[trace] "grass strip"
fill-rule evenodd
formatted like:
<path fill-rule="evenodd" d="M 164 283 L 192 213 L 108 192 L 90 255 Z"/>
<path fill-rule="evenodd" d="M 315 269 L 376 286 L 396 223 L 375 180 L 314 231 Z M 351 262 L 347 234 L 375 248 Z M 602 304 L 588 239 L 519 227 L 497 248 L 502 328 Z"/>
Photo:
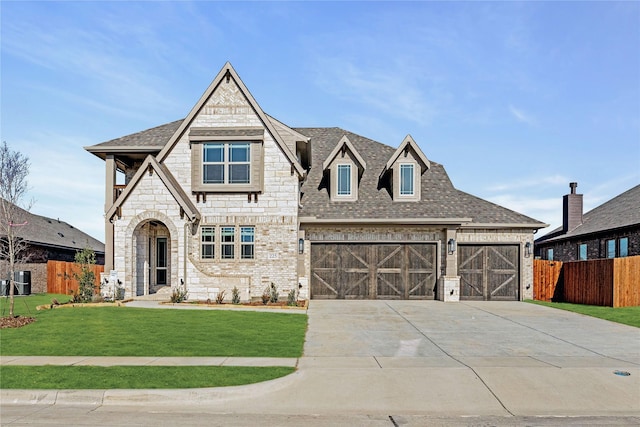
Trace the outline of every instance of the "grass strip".
<path fill-rule="evenodd" d="M 527 300 L 527 302 L 535 304 L 573 312 L 619 323 L 640 328 L 640 306 L 624 307 L 616 307 L 618 308 L 567 303 L 539 301 L 535 300 Z"/>
<path fill-rule="evenodd" d="M 48 356 L 140 356 L 277 357 L 301 357 L 307 324 L 307 314 L 268 313 L 244 311 L 153 309 L 122 307 L 76 307 L 41 311 L 35 314 L 37 321 L 21 328 L 0 330 L 0 355 Z"/>
<path fill-rule="evenodd" d="M 86 366 L 57 366 L 48 365 L 44 366 L 0 366 L 1 389 L 172 389 L 218 387 L 233 386 L 251 384 L 279 378 L 294 372 L 294 367 L 231 367 L 209 366 L 117 366 L 108 367 Z"/>

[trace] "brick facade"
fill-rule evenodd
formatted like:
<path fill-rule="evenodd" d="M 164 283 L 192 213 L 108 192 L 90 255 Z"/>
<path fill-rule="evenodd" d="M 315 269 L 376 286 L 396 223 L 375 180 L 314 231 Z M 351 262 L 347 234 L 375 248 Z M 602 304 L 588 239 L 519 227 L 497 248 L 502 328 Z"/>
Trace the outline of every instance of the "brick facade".
<path fill-rule="evenodd" d="M 628 238 L 628 256 L 640 255 L 640 227 L 636 227 L 603 233 L 580 236 L 565 240 L 540 243 L 536 245 L 536 256 L 542 259 L 547 259 L 547 249 L 553 249 L 553 259 L 563 261 L 575 261 L 579 259 L 578 249 L 581 244 L 587 244 L 587 259 L 596 259 L 607 258 L 607 241 L 612 239 L 616 240 L 616 256 L 618 256 L 618 243 L 620 238 Z"/>

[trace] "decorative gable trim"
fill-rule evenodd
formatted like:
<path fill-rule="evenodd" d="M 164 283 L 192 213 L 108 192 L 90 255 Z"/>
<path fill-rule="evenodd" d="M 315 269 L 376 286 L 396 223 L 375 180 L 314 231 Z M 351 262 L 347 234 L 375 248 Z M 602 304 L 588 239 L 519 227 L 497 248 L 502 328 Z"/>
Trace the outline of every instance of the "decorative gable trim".
<path fill-rule="evenodd" d="M 360 177 L 366 168 L 366 163 L 362 157 L 351 143 L 347 136 L 343 135 L 339 142 L 323 163 L 322 167 L 324 171 L 332 164 L 334 160 L 340 152 L 344 156 L 346 150 L 349 150 L 353 157 L 358 168 Z"/>
<path fill-rule="evenodd" d="M 393 167 L 396 162 L 397 162 L 401 155 L 406 154 L 410 151 L 414 154 L 415 159 L 420 163 L 421 169 L 421 174 L 422 174 L 431 167 L 429 161 L 418 145 L 411 136 L 412 135 L 407 135 L 402 142 L 398 148 L 391 157 L 387 163 L 381 175 L 381 176 Z"/>
<path fill-rule="evenodd" d="M 225 80 L 227 84 L 232 78 L 244 96 L 269 133 L 290 163 L 292 167 L 292 173 L 296 172 L 301 180 L 304 175 L 304 170 L 297 160 L 295 155 L 287 146 L 282 138 L 276 130 L 274 126 L 260 107 L 238 75 L 230 62 L 227 62 L 212 82 L 184 120 L 173 134 L 165 146 L 157 156 L 158 162 L 162 162 L 168 155 L 178 141 L 184 134 L 203 107 L 219 85 Z"/>
<path fill-rule="evenodd" d="M 121 211 L 122 206 L 134 189 L 145 173 L 151 174 L 155 172 L 181 208 L 181 213 L 185 214 L 190 222 L 196 222 L 200 220 L 201 216 L 199 212 L 195 206 L 184 192 L 169 170 L 165 166 L 160 164 L 152 155 L 149 155 L 142 164 L 124 190 L 116 200 L 110 209 L 106 212 L 106 218 L 110 220 Z"/>

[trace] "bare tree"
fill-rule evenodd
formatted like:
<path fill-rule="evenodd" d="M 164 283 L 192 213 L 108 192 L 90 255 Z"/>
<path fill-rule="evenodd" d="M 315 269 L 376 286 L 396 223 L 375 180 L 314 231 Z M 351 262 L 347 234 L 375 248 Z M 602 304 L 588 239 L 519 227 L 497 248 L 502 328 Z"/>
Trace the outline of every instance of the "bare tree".
<path fill-rule="evenodd" d="M 5 141 L 0 148 L 0 259 L 8 262 L 10 281 L 15 277 L 15 265 L 19 260 L 26 247 L 26 243 L 20 236 L 20 228 L 26 226 L 25 211 L 31 206 L 20 207 L 28 188 L 26 179 L 29 172 L 30 163 L 27 157 L 19 152 L 10 150 Z M 14 317 L 14 287 L 12 283 L 9 287 L 10 306 L 9 316 Z"/>

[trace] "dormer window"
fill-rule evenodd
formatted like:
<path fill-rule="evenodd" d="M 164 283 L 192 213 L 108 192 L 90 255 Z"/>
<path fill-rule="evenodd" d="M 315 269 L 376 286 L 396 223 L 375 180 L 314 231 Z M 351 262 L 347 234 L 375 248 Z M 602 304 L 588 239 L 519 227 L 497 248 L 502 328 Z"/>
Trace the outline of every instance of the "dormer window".
<path fill-rule="evenodd" d="M 415 194 L 414 189 L 414 164 L 400 164 L 400 196 L 412 196 Z"/>
<path fill-rule="evenodd" d="M 420 201 L 421 197 L 421 177 L 430 167 L 429 161 L 409 134 L 406 137 L 388 161 L 384 169 L 380 175 L 380 185 L 387 188 L 395 201 L 410 202 Z"/>
<path fill-rule="evenodd" d="M 358 184 L 360 179 L 366 168 L 366 163 L 345 135 L 340 140 L 328 157 L 323 163 L 323 169 L 328 187 L 331 200 L 343 202 L 350 202 L 357 201 L 358 197 Z"/>
<path fill-rule="evenodd" d="M 351 164 L 337 164 L 337 196 L 351 196 L 352 192 L 351 183 L 351 171 L 352 169 Z"/>

